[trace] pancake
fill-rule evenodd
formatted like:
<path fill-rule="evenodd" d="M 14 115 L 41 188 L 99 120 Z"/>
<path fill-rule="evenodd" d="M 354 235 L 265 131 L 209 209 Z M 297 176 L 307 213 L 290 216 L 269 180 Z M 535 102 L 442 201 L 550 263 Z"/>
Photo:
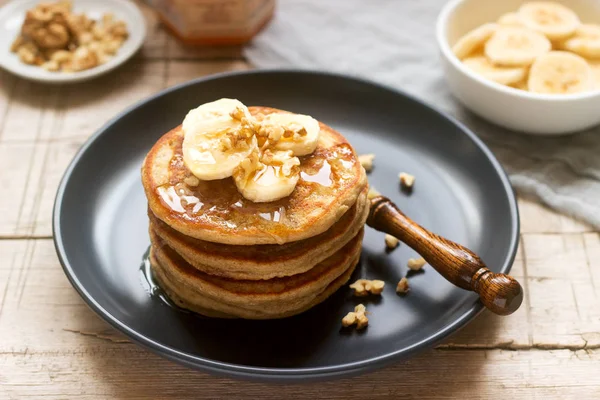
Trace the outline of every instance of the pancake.
<path fill-rule="evenodd" d="M 151 244 L 152 242 L 151 259 L 152 270 L 160 285 L 172 299 L 182 301 L 194 310 L 193 306 L 215 311 L 216 313 L 245 318 L 266 319 L 292 315 L 303 311 L 323 300 L 348 280 L 339 278 L 345 276 L 349 269 L 353 269 L 360 254 L 363 234 L 362 230 L 352 240 L 336 253 L 304 273 L 289 277 L 258 281 L 244 280 L 234 280 L 210 275 L 197 270 L 186 262 L 172 249 L 163 243 L 154 231 L 150 230 Z"/>
<path fill-rule="evenodd" d="M 183 132 L 180 126 L 165 134 L 152 148 L 144 161 L 142 169 L 142 181 L 151 211 L 157 218 L 184 235 L 204 241 L 233 245 L 281 244 L 306 239 L 321 234 L 333 226 L 354 203 L 367 184 L 366 174 L 359 161 L 354 150 L 343 136 L 325 124 L 320 123 L 321 132 L 317 148 L 312 154 L 301 157 L 300 178 L 296 187 L 290 196 L 277 201 L 266 203 L 254 203 L 242 197 L 231 178 L 213 181 L 201 181 L 197 187 L 191 187 L 182 182 L 192 174 L 184 164 L 182 153 Z M 284 111 L 263 107 L 248 107 L 251 113 L 257 116 Z"/>
<path fill-rule="evenodd" d="M 266 314 L 259 311 L 241 310 L 237 310 L 231 311 L 235 314 L 229 314 L 208 308 L 209 304 L 215 304 L 210 300 L 202 299 L 199 295 L 190 302 L 178 296 L 176 292 L 172 291 L 170 286 L 160 279 L 156 277 L 164 291 L 171 300 L 180 307 L 202 315 L 213 318 L 223 318 L 232 319 L 236 318 L 255 319 L 275 319 L 284 318 L 299 314 L 308 310 L 324 301 L 332 295 L 350 279 L 360 259 L 360 254 L 351 263 L 349 268 L 339 277 L 334 281 L 322 292 L 316 296 L 312 300 L 302 307 L 277 314 Z M 157 262 L 152 256 L 150 258 L 151 262 Z"/>
<path fill-rule="evenodd" d="M 193 267 L 205 273 L 234 279 L 249 280 L 258 280 L 289 276 L 303 273 L 335 253 L 354 237 L 363 227 L 369 211 L 367 201 L 367 188 L 360 195 L 355 205 L 347 212 L 329 229 L 321 234 L 305 240 L 292 242 L 281 245 L 266 245 L 246 246 L 217 244 L 188 237 L 176 231 L 149 212 L 150 224 L 155 233 L 171 248 Z"/>

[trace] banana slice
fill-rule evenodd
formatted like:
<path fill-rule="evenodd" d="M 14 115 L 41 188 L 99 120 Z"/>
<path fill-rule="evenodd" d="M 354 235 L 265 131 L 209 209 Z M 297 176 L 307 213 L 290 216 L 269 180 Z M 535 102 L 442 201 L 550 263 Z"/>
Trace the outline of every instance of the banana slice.
<path fill-rule="evenodd" d="M 484 45 L 485 42 L 494 34 L 497 29 L 497 24 L 491 23 L 487 23 L 469 32 L 458 40 L 452 49 L 453 53 L 461 60 L 470 55 L 479 47 Z"/>
<path fill-rule="evenodd" d="M 527 73 L 527 69 L 524 67 L 500 67 L 493 64 L 484 56 L 466 58 L 463 62 L 468 68 L 488 79 L 504 85 L 511 85 L 523 80 Z"/>
<path fill-rule="evenodd" d="M 499 25 L 510 26 L 522 26 L 522 24 L 519 18 L 517 13 L 513 12 L 509 12 L 500 16 L 497 22 Z"/>
<path fill-rule="evenodd" d="M 213 102 L 204 104 L 190 111 L 186 116 L 182 125 L 184 136 L 182 148 L 183 152 L 183 161 L 193 175 L 202 180 L 214 180 L 230 177 L 237 166 L 257 148 L 257 141 L 252 128 L 254 122 L 246 106 L 238 100 L 230 99 L 221 99 Z"/>
<path fill-rule="evenodd" d="M 559 40 L 564 39 L 574 34 L 576 30 L 581 23 L 576 13 L 570 9 L 560 4 L 553 2 L 530 2 L 522 5 L 518 11 L 518 15 L 521 22 L 525 27 L 539 32 L 545 35 L 551 40 Z"/>
<path fill-rule="evenodd" d="M 492 63 L 502 66 L 529 66 L 539 56 L 550 51 L 552 46 L 550 41 L 543 35 L 534 31 L 519 27 L 511 27 L 505 26 L 499 28 L 487 42 L 485 45 L 485 55 L 489 58 Z"/>
<path fill-rule="evenodd" d="M 261 143 L 261 147 L 269 148 L 282 151 L 292 151 L 294 156 L 301 156 L 310 154 L 316 149 L 320 132 L 320 127 L 318 121 L 311 117 L 306 115 L 297 114 L 275 113 L 266 116 L 261 122 L 259 132 L 259 136 L 266 139 L 265 144 Z"/>
<path fill-rule="evenodd" d="M 510 85 L 512 87 L 516 89 L 527 91 L 529 90 L 528 87 L 528 83 L 526 78 L 514 84 Z"/>
<path fill-rule="evenodd" d="M 300 162 L 298 158 L 293 156 L 292 151 L 272 151 L 268 149 L 261 153 L 257 150 L 253 151 L 248 158 L 244 159 L 238 168 L 233 172 L 233 178 L 237 188 L 245 199 L 258 203 L 275 201 L 288 196 L 292 193 L 299 179 L 299 168 Z"/>
<path fill-rule="evenodd" d="M 591 66 L 581 57 L 571 53 L 560 51 L 553 51 L 537 58 L 531 68 L 528 83 L 529 90 L 536 93 L 553 94 L 565 94 L 583 92 L 595 89 L 595 84 Z"/>
<path fill-rule="evenodd" d="M 561 47 L 566 50 L 570 51 L 587 58 L 600 58 L 600 25 L 595 25 L 587 24 L 585 25 L 581 25 L 576 31 L 574 36 L 568 39 L 561 44 Z"/>
<path fill-rule="evenodd" d="M 592 68 L 592 72 L 595 80 L 596 88 L 596 89 L 600 89 L 600 60 L 591 60 L 593 61 L 589 61 L 590 67 Z"/>

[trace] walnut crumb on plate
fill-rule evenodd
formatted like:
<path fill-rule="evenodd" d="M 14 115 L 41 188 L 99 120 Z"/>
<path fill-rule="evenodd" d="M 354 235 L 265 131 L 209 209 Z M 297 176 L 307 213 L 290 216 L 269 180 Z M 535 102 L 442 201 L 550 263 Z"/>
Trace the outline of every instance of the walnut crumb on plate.
<path fill-rule="evenodd" d="M 410 189 L 413 187 L 416 178 L 412 175 L 409 174 L 405 172 L 401 172 L 400 174 L 399 172 L 399 177 L 400 183 L 403 188 Z"/>
<path fill-rule="evenodd" d="M 399 246 L 399 239 L 391 235 L 387 234 L 386 234 L 384 239 L 385 241 L 386 247 L 388 250 L 392 250 Z"/>
<path fill-rule="evenodd" d="M 366 315 L 366 307 L 362 304 L 360 304 L 355 307 L 354 312 L 349 312 L 342 320 L 342 325 L 345 327 L 349 327 L 355 325 L 358 330 L 365 328 L 368 324 L 368 318 Z"/>
<path fill-rule="evenodd" d="M 409 280 L 405 277 L 403 277 L 398 283 L 396 288 L 396 292 L 399 294 L 405 294 L 409 292 L 410 288 L 408 281 Z"/>
<path fill-rule="evenodd" d="M 358 297 L 362 297 L 370 295 L 379 295 L 382 293 L 385 283 L 384 281 L 379 280 L 375 280 L 359 279 L 354 283 L 348 286 L 354 290 L 354 295 Z"/>
<path fill-rule="evenodd" d="M 373 163 L 375 156 L 375 155 L 371 153 L 369 154 L 359 155 L 359 161 L 365 170 L 366 172 L 370 172 L 373 168 Z"/>
<path fill-rule="evenodd" d="M 425 259 L 421 257 L 421 258 L 416 259 L 412 258 L 408 260 L 407 265 L 408 268 L 414 271 L 418 271 L 421 270 L 426 263 Z"/>

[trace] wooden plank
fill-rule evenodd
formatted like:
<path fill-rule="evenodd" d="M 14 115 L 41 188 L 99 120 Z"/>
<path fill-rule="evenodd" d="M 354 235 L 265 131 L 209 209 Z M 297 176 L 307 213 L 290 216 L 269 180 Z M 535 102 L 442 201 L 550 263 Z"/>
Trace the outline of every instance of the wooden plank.
<path fill-rule="evenodd" d="M 23 214 L 23 199 L 30 180 L 30 167 L 36 153 L 35 145 L 31 143 L 0 143 L 0 182 L 4 195 L 0 196 L 0 226 L 0 236 L 11 237 L 19 235 L 18 228 L 20 219 Z"/>
<path fill-rule="evenodd" d="M 354 399 L 499 399 L 510 397 L 522 399 L 550 397 L 556 399 L 596 399 L 600 389 L 600 365 L 597 351 L 575 353 L 567 350 L 555 351 L 450 351 L 432 350 L 403 364 L 398 364 L 364 376 L 320 383 L 278 385 L 253 383 L 216 377 L 179 366 L 131 345 L 98 346 L 105 340 L 84 336 L 82 340 L 89 341 L 89 347 L 58 352 L 15 351 L 1 356 L 0 365 L 3 372 L 2 388 L 9 399 L 37 398 L 52 399 L 77 398 L 89 399 L 100 398 L 127 399 L 177 399 L 204 398 L 269 399 L 301 398 Z"/>
<path fill-rule="evenodd" d="M 247 62 L 238 60 L 239 61 L 218 61 L 204 62 L 200 63 L 195 61 L 170 61 L 168 67 L 168 74 L 166 86 L 168 87 L 200 77 L 221 72 L 232 71 L 246 70 L 250 68 Z"/>
<path fill-rule="evenodd" d="M 167 51 L 166 50 L 168 35 L 163 26 L 160 22 L 155 11 L 142 0 L 136 0 L 136 3 L 146 19 L 147 37 L 140 52 L 140 56 L 145 59 L 162 59 L 166 58 Z"/>
<path fill-rule="evenodd" d="M 571 280 L 564 278 L 533 278 L 528 281 L 530 305 L 532 340 L 539 348 L 598 348 L 600 344 L 600 310 L 598 306 L 598 293 L 592 282 L 587 281 Z"/>
<path fill-rule="evenodd" d="M 520 197 L 518 201 L 520 211 L 521 233 L 574 233 L 591 232 L 595 230 L 588 224 L 558 213 L 535 201 L 527 198 Z"/>
<path fill-rule="evenodd" d="M 138 59 L 129 62 L 115 72 L 89 82 L 67 87 L 62 107 L 64 111 L 64 117 L 61 128 L 53 138 L 60 139 L 87 138 L 111 118 L 129 106 L 144 99 L 150 95 L 156 93 L 164 87 L 165 79 L 165 61 L 143 61 Z"/>
<path fill-rule="evenodd" d="M 527 271 L 529 278 L 543 279 L 548 278 L 552 278 L 573 281 L 578 280 L 587 281 L 591 279 L 590 270 L 587 265 L 587 258 L 583 234 L 525 234 L 523 235 L 524 251 L 527 262 Z"/>
<path fill-rule="evenodd" d="M 53 117 L 52 112 L 56 108 L 62 88 L 59 86 L 50 86 L 24 80 L 16 77 L 10 103 L 6 108 L 4 115 L 4 121 L 0 135 L 0 142 L 33 142 L 40 140 L 47 139 L 50 132 L 49 126 Z"/>
<path fill-rule="evenodd" d="M 15 85 L 16 78 L 12 75 L 6 71 L 0 69 L 0 140 L 1 138 L 1 134 L 6 116 L 7 110 L 13 94 Z"/>
<path fill-rule="evenodd" d="M 585 233 L 584 236 L 584 245 L 586 250 L 587 258 L 587 265 L 590 273 L 591 279 L 595 286 L 595 287 L 600 288 L 600 233 Z"/>

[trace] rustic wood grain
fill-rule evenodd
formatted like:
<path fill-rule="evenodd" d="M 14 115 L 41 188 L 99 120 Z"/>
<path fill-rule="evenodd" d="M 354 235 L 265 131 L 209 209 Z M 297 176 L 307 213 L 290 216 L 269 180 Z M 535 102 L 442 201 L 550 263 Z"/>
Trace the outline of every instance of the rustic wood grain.
<path fill-rule="evenodd" d="M 519 198 L 522 232 L 519 249 L 512 273 L 523 285 L 525 296 L 522 307 L 512 316 L 500 318 L 488 312 L 437 347 L 403 364 L 389 366 L 375 373 L 343 380 L 307 385 L 268 385 L 223 379 L 184 368 L 152 354 L 134 344 L 90 311 L 68 282 L 59 265 L 51 239 L 51 215 L 55 192 L 64 170 L 82 143 L 108 120 L 127 107 L 164 88 L 208 74 L 249 68 L 238 48 L 191 48 L 181 45 L 167 33 L 149 7 L 138 1 L 147 20 L 149 36 L 139 55 L 115 72 L 88 83 L 70 86 L 48 86 L 31 83 L 0 71 L 0 258 L 0 399 L 42 398 L 47 399 L 155 399 L 226 398 L 438 399 L 447 398 L 482 399 L 600 399 L 600 235 L 587 225 L 558 214 L 526 198 Z"/>

